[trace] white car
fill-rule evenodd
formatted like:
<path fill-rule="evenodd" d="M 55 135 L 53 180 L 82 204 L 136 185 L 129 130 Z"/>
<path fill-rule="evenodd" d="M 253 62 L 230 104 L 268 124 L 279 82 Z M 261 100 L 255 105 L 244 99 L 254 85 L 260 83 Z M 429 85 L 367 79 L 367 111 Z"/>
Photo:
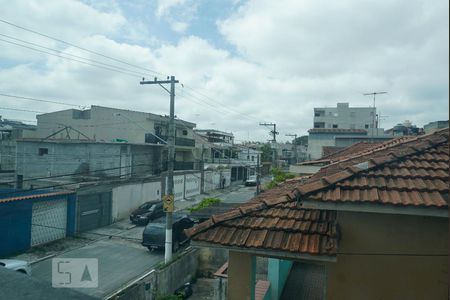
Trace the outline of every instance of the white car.
<path fill-rule="evenodd" d="M 248 186 L 256 186 L 257 184 L 257 176 L 255 175 L 251 175 L 251 177 L 250 175 L 246 181 L 245 180 L 245 185 Z"/>
<path fill-rule="evenodd" d="M 8 269 L 12 270 L 29 275 L 31 275 L 31 268 L 28 262 L 20 260 L 6 259 L 0 259 L 0 267 L 4 267 Z"/>

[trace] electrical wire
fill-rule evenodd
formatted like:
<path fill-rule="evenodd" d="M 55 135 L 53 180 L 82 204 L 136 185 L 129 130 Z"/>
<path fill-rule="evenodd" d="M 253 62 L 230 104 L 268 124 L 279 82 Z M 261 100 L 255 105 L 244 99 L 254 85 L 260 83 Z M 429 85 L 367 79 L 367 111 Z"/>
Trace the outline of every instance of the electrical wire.
<path fill-rule="evenodd" d="M 16 111 L 27 112 L 38 113 L 42 114 L 46 112 L 32 110 L 22 109 L 14 108 L 4 107 L 0 107 L 0 110 L 7 110 Z"/>
<path fill-rule="evenodd" d="M 99 61 L 68 53 L 64 51 L 40 45 L 35 43 L 12 37 L 11 36 L 0 33 L 0 37 L 1 36 L 30 45 L 55 52 L 67 56 L 92 62 L 101 65 L 108 67 L 115 68 L 119 70 L 124 71 L 131 73 L 133 73 L 139 76 L 148 76 L 148 74 L 139 72 L 114 65 L 104 63 Z"/>
<path fill-rule="evenodd" d="M 93 54 L 127 65 L 132 67 L 150 72 L 154 74 L 163 75 L 161 76 L 166 76 L 166 75 L 157 71 L 139 66 L 107 55 L 82 47 L 55 37 L 33 30 L 24 27 L 5 20 L 0 18 L 0 22 L 31 33 L 50 39 L 54 40 L 58 42 L 62 43 Z"/>
<path fill-rule="evenodd" d="M 99 65 L 94 64 L 82 61 L 78 59 L 67 57 L 53 53 L 46 51 L 38 49 L 24 45 L 10 41 L 2 39 L 0 39 L 0 41 L 15 45 L 35 51 L 43 53 L 57 57 L 73 61 L 87 65 L 119 73 L 123 74 L 137 78 L 141 78 L 142 77 L 135 74 L 133 74 L 116 69 Z"/>
<path fill-rule="evenodd" d="M 0 96 L 18 99 L 28 100 L 32 101 L 48 103 L 56 104 L 74 107 L 78 107 L 82 108 L 83 106 L 80 105 L 67 103 L 50 100 L 38 99 L 39 98 L 21 96 L 13 95 L 0 92 Z M 35 121 L 29 121 L 32 122 L 37 122 Z"/>

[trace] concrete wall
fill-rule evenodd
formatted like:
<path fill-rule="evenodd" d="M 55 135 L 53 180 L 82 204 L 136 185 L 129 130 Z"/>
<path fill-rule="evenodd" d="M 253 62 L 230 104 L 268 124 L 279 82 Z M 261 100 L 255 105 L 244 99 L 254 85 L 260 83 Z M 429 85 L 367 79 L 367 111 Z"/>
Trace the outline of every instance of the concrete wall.
<path fill-rule="evenodd" d="M 314 111 L 324 111 L 324 115 L 319 117 L 314 117 L 314 122 L 325 122 L 325 128 L 332 128 L 333 123 L 334 124 L 338 125 L 338 128 L 351 129 L 366 129 L 366 125 L 372 126 L 373 122 L 373 115 L 376 114 L 376 109 L 372 107 L 349 107 L 348 103 L 339 103 L 337 107 L 321 108 L 314 108 Z"/>
<path fill-rule="evenodd" d="M 132 211 L 139 207 L 142 204 L 149 201 L 157 200 L 161 200 L 161 181 L 160 180 L 153 182 L 137 183 L 124 185 L 112 188 L 112 221 L 115 222 L 122 219 L 128 218 Z"/>
<path fill-rule="evenodd" d="M 84 111 L 82 118 L 78 110 L 72 109 L 39 115 L 37 117 L 37 137 L 44 138 L 67 126 L 77 129 L 91 139 L 98 141 L 112 141 L 116 139 L 122 139 L 132 143 L 145 143 L 145 133 L 155 133 L 155 125 L 162 125 L 162 134 L 167 135 L 166 128 L 169 119 L 153 114 L 112 108 L 96 106 L 92 106 L 90 110 Z M 177 137 L 181 137 L 193 139 L 193 129 L 188 129 L 181 125 L 181 121 L 177 121 Z M 54 137 L 62 140 L 66 138 L 66 132 L 62 132 Z M 79 138 L 79 134 L 73 131 L 70 138 L 75 139 Z M 181 131 L 188 130 L 186 137 Z"/>
<path fill-rule="evenodd" d="M 0 170 L 15 170 L 16 166 L 16 141 L 10 140 L 0 140 Z"/>
<path fill-rule="evenodd" d="M 338 212 L 338 223 L 342 234 L 336 263 L 329 263 L 328 271 L 327 299 L 436 299 L 448 299 L 448 250 L 449 226 L 447 218 L 361 213 Z"/>
<path fill-rule="evenodd" d="M 160 167 L 160 151 L 159 146 L 145 146 L 116 143 L 102 143 L 52 142 L 26 141 L 17 141 L 17 173 L 24 175 L 24 178 L 51 176 L 64 174 L 83 173 L 93 176 L 117 176 L 130 177 L 131 175 L 154 174 Z M 47 149 L 47 154 L 39 155 L 39 149 Z"/>
<path fill-rule="evenodd" d="M 168 265 L 160 269 L 156 269 L 153 271 L 149 270 L 149 273 L 128 286 L 124 287 L 124 290 L 110 296 L 108 299 L 135 300 L 155 300 L 162 296 L 166 296 L 172 294 L 177 289 L 194 278 L 198 267 L 198 251 L 194 249 L 189 249 L 184 252 L 179 254 L 180 256 Z"/>
<path fill-rule="evenodd" d="M 221 188 L 221 178 L 225 178 L 226 182 L 225 183 L 225 187 L 226 187 L 230 186 L 231 182 L 231 170 L 229 169 L 223 169 L 225 170 L 205 171 L 205 177 L 204 190 L 205 192 L 209 192 L 213 190 Z"/>

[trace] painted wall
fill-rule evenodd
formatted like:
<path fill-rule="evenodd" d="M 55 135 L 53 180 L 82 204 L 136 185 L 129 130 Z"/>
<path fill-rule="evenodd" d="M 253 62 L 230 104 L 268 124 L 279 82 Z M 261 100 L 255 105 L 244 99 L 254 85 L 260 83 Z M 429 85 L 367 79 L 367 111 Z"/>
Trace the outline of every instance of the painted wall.
<path fill-rule="evenodd" d="M 268 265 L 268 280 L 270 283 L 270 287 L 269 292 L 270 296 L 269 300 L 278 300 L 281 296 L 292 266 L 292 261 L 284 260 L 269 258 Z"/>
<path fill-rule="evenodd" d="M 292 173 L 300 175 L 314 174 L 319 171 L 322 167 L 323 166 L 305 165 L 290 165 L 289 168 L 289 172 Z"/>
<path fill-rule="evenodd" d="M 230 186 L 231 182 L 231 169 L 223 169 L 225 170 L 205 171 L 205 179 L 204 188 L 205 192 L 208 192 L 213 190 L 218 189 L 222 186 L 220 181 L 223 176 L 226 179 L 225 186 L 226 187 Z"/>
<path fill-rule="evenodd" d="M 447 218 L 362 213 L 338 212 L 338 222 L 342 236 L 340 242 L 337 263 L 328 264 L 328 276 L 327 299 L 448 299 L 448 250 L 449 226 Z"/>
<path fill-rule="evenodd" d="M 31 245 L 32 211 L 33 203 L 40 201 L 67 201 L 67 219 L 66 236 L 71 236 L 75 233 L 76 211 L 76 193 L 60 196 L 50 196 L 34 199 L 20 200 L 0 203 L 0 234 L 1 238 L 0 247 L 0 258 L 17 253 L 23 252 L 29 249 Z M 41 191 L 33 192 L 32 193 L 25 191 L 14 194 L 11 194 L 12 190 L 2 190 L 2 192 L 7 193 L 8 197 L 13 197 L 22 195 L 37 194 L 41 194 Z M 0 199 L 7 197 L 0 194 Z"/>
<path fill-rule="evenodd" d="M 161 200 L 161 182 L 159 181 L 153 182 L 137 183 L 119 186 L 112 189 L 112 221 L 114 222 L 123 219 L 128 218 L 132 211 L 139 207 L 142 204 L 149 201 L 157 200 Z"/>
<path fill-rule="evenodd" d="M 333 125 L 338 125 L 338 128 L 353 129 L 366 129 L 366 124 L 370 128 L 372 127 L 374 115 L 376 114 L 376 109 L 372 107 L 349 107 L 349 103 L 338 103 L 336 107 L 314 108 L 315 112 L 323 111 L 323 115 L 314 117 L 314 123 L 319 122 L 325 122 L 325 128 L 332 128 Z"/>
<path fill-rule="evenodd" d="M 30 246 L 31 236 L 31 225 L 32 203 L 31 201 L 16 201 L 10 202 L 0 203 L 0 234 L 1 238 L 0 247 L 0 258 L 3 258 L 8 255 L 28 250 Z"/>

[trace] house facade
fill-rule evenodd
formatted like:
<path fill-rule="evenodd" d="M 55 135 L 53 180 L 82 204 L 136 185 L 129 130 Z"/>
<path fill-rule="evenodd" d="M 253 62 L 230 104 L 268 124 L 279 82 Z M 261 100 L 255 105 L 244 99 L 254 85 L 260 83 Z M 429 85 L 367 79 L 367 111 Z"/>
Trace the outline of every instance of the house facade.
<path fill-rule="evenodd" d="M 166 144 L 168 133 L 169 117 L 150 113 L 133 111 L 92 105 L 90 109 L 82 110 L 72 109 L 37 115 L 37 138 L 46 139 L 66 140 L 71 139 L 75 140 L 86 139 L 97 142 L 121 142 L 133 144 Z M 176 149 L 176 164 L 179 168 L 188 169 L 192 169 L 196 168 L 194 155 L 195 145 L 195 140 L 193 130 L 196 124 L 185 121 L 176 119 L 176 137 L 175 141 Z"/>
<path fill-rule="evenodd" d="M 71 174 L 71 177 L 110 177 L 125 178 L 154 175 L 158 175 L 164 168 L 161 155 L 163 146 L 158 144 L 158 145 L 105 142 L 96 142 L 85 140 L 55 140 L 23 139 L 17 141 L 17 168 L 16 173 L 26 179 L 40 177 L 58 176 L 62 175 Z"/>
<path fill-rule="evenodd" d="M 449 216 L 448 211 L 449 187 L 449 130 L 438 130 L 433 134 L 407 139 L 358 153 L 329 164 L 310 177 L 292 179 L 274 189 L 267 191 L 249 202 L 224 214 L 215 216 L 187 232 L 196 247 L 215 247 L 229 250 L 228 293 L 229 299 L 255 299 L 255 256 L 269 257 L 268 277 L 270 288 L 264 299 L 280 299 L 282 294 L 294 295 L 302 299 L 330 299 L 448 299 Z M 296 283 L 285 286 L 286 281 Z"/>

